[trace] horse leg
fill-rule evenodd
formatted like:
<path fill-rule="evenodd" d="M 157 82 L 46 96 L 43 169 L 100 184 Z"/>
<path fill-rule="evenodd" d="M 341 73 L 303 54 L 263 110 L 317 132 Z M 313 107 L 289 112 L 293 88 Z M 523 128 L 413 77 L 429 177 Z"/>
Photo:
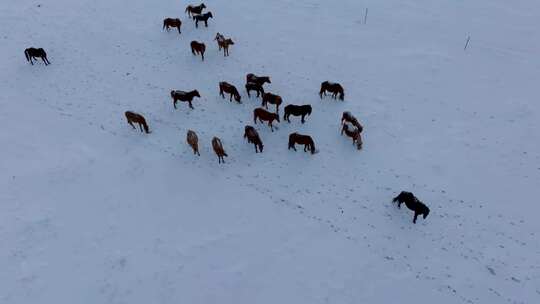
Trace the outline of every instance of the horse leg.
<path fill-rule="evenodd" d="M 272 133 L 273 132 L 273 128 L 272 121 L 269 121 L 269 125 L 271 128 Z"/>
<path fill-rule="evenodd" d="M 398 208 L 400 209 L 401 208 L 401 204 L 404 202 L 400 200 L 399 202 L 398 200 Z"/>
<path fill-rule="evenodd" d="M 135 128 L 135 127 L 131 121 L 129 120 L 128 119 L 128 124 L 130 124 L 131 125 L 134 130 Z"/>
<path fill-rule="evenodd" d="M 47 65 L 51 63 L 50 62 L 46 56 L 44 57 L 47 64 Z"/>
<path fill-rule="evenodd" d="M 49 65 L 48 64 L 45 57 L 43 55 L 41 58 L 42 60 L 45 64 L 45 65 Z"/>
<path fill-rule="evenodd" d="M 305 123 L 305 119 L 303 118 L 305 118 L 305 114 L 301 116 L 301 123 L 304 124 Z"/>
<path fill-rule="evenodd" d="M 138 123 L 139 127 L 141 132 L 145 132 L 143 130 L 143 128 L 141 123 Z"/>
<path fill-rule="evenodd" d="M 181 26 L 176 27 L 178 28 L 178 31 L 180 35 L 181 33 Z"/>
<path fill-rule="evenodd" d="M 249 99 L 250 97 L 250 91 L 246 89 L 248 96 Z"/>
<path fill-rule="evenodd" d="M 174 109 L 177 109 L 176 105 L 177 101 L 178 100 L 174 99 L 173 102 Z"/>
<path fill-rule="evenodd" d="M 204 61 L 204 51 L 201 52 L 202 61 Z"/>
<path fill-rule="evenodd" d="M 203 21 L 205 22 L 205 27 L 209 27 L 208 26 L 207 20 Z"/>
<path fill-rule="evenodd" d="M 198 19 L 196 19 L 196 28 L 198 28 Z"/>
<path fill-rule="evenodd" d="M 230 93 L 230 102 L 232 102 L 232 99 L 233 95 L 234 94 Z"/>
<path fill-rule="evenodd" d="M 415 212 L 413 220 L 413 223 L 416 224 L 416 221 L 419 214 L 416 210 Z"/>
<path fill-rule="evenodd" d="M 188 100 L 189 107 L 192 109 L 194 109 L 194 106 L 193 108 L 191 100 Z"/>

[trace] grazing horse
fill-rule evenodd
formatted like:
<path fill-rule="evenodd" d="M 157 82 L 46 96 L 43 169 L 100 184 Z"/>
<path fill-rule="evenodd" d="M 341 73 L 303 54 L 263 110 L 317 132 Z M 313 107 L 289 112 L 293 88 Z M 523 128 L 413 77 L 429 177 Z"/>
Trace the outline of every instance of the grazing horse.
<path fill-rule="evenodd" d="M 295 105 L 289 104 L 291 105 L 287 105 L 284 109 L 284 115 L 283 119 L 290 123 L 289 117 L 290 115 L 297 116 L 301 116 L 301 124 L 305 123 L 305 118 L 306 114 L 307 116 L 311 115 L 312 111 L 312 109 L 311 105 Z"/>
<path fill-rule="evenodd" d="M 298 133 L 294 132 L 289 135 L 289 140 L 288 149 L 290 150 L 291 148 L 297 151 L 295 147 L 295 144 L 299 144 L 304 145 L 304 152 L 307 152 L 308 148 L 313 155 L 315 152 L 315 147 L 313 139 L 310 136 L 306 135 L 302 135 Z"/>
<path fill-rule="evenodd" d="M 348 124 L 343 124 L 342 130 L 341 131 L 341 135 L 345 134 L 349 137 L 351 137 L 353 141 L 353 146 L 355 143 L 359 151 L 362 147 L 361 130 L 353 126 L 353 130 L 350 129 Z"/>
<path fill-rule="evenodd" d="M 418 215 L 423 215 L 424 220 L 430 212 L 430 209 L 423 203 L 419 200 L 410 192 L 403 191 L 391 201 L 395 202 L 393 203 L 398 202 L 398 209 L 403 202 L 410 210 L 414 211 L 413 223 L 417 223 L 416 222 Z"/>
<path fill-rule="evenodd" d="M 238 103 L 241 103 L 241 97 L 238 91 L 235 86 L 226 82 L 220 82 L 219 84 L 220 94 L 224 99 L 225 97 L 224 93 L 230 94 L 230 101 L 232 101 L 233 96 Z"/>
<path fill-rule="evenodd" d="M 189 17 L 190 16 L 197 14 L 201 14 L 203 9 L 207 8 L 206 7 L 204 3 L 200 3 L 202 4 L 196 6 L 192 5 L 188 5 L 185 10 L 186 14 L 187 12 Z"/>
<path fill-rule="evenodd" d="M 193 15 L 193 20 L 195 20 L 195 24 L 197 29 L 198 27 L 198 22 L 200 21 L 204 21 L 205 25 L 205 27 L 208 27 L 208 20 L 209 18 L 213 18 L 212 12 L 208 12 L 203 14 L 197 15 Z"/>
<path fill-rule="evenodd" d="M 270 93 L 264 93 L 262 98 L 262 102 L 261 106 L 264 106 L 267 110 L 268 108 L 268 103 L 277 105 L 276 106 L 276 113 L 279 114 L 279 106 L 280 106 L 282 102 L 282 98 L 278 95 L 277 95 Z"/>
<path fill-rule="evenodd" d="M 193 90 L 189 92 L 177 90 L 172 90 L 170 93 L 171 97 L 173 100 L 173 105 L 176 110 L 176 105 L 177 101 L 188 102 L 190 109 L 194 109 L 192 105 L 192 101 L 194 97 L 199 97 L 200 99 L 200 95 L 197 90 Z"/>
<path fill-rule="evenodd" d="M 197 134 L 193 131 L 192 130 L 188 130 L 187 135 L 187 142 L 191 147 L 193 150 L 194 154 L 200 156 L 199 150 L 198 147 L 198 138 Z"/>
<path fill-rule="evenodd" d="M 163 29 L 165 29 L 170 32 L 170 28 L 177 28 L 180 35 L 181 33 L 181 27 L 182 23 L 180 19 L 178 18 L 165 18 L 163 22 Z"/>
<path fill-rule="evenodd" d="M 204 43 L 201 43 L 196 41 L 192 41 L 190 44 L 192 53 L 194 55 L 200 54 L 202 58 L 202 61 L 204 61 L 204 56 L 205 50 L 206 48 Z"/>
<path fill-rule="evenodd" d="M 224 150 L 223 146 L 220 139 L 216 137 L 213 137 L 212 142 L 212 146 L 214 151 L 218 157 L 218 161 L 219 163 L 223 162 L 224 164 L 224 157 L 228 157 L 228 156 Z"/>
<path fill-rule="evenodd" d="M 363 130 L 363 128 L 362 126 L 350 111 L 346 111 L 342 113 L 341 124 L 345 124 L 343 123 L 348 122 L 350 123 L 357 128 L 360 132 L 360 134 Z"/>
<path fill-rule="evenodd" d="M 269 112 L 262 108 L 256 108 L 253 113 L 254 115 L 254 122 L 256 125 L 257 121 L 257 117 L 261 123 L 264 123 L 264 121 L 268 121 L 268 124 L 271 128 L 272 133 L 273 131 L 273 127 L 272 123 L 275 119 L 278 122 L 280 122 L 279 116 L 278 114 Z"/>
<path fill-rule="evenodd" d="M 319 93 L 321 100 L 324 93 L 325 97 L 326 95 L 326 91 L 332 93 L 332 96 L 335 100 L 338 94 L 339 94 L 339 98 L 340 100 L 344 100 L 344 90 L 342 86 L 338 83 L 332 83 L 328 81 L 325 81 L 321 83 L 321 88 Z"/>
<path fill-rule="evenodd" d="M 34 64 L 32 59 L 38 60 L 37 59 L 37 58 L 41 58 L 41 59 L 45 64 L 46 65 L 50 64 L 49 60 L 47 59 L 47 55 L 44 49 L 42 48 L 35 48 L 32 47 L 25 49 L 24 53 L 27 60 L 29 62 L 33 65 Z"/>
<path fill-rule="evenodd" d="M 264 145 L 263 144 L 260 138 L 258 133 L 253 126 L 247 125 L 246 124 L 245 129 L 244 138 L 247 138 L 248 142 L 248 143 L 252 143 L 254 144 L 256 153 L 260 152 L 262 153 Z"/>
<path fill-rule="evenodd" d="M 149 128 L 144 117 L 141 115 L 137 113 L 130 111 L 125 111 L 125 116 L 129 125 L 130 125 L 135 129 L 136 129 L 133 123 L 137 123 L 138 124 L 141 131 L 142 133 L 144 127 L 144 132 L 149 133 L 150 133 Z"/>
<path fill-rule="evenodd" d="M 249 99 L 250 97 L 250 91 L 256 91 L 257 93 L 257 99 L 260 95 L 264 95 L 264 90 L 262 86 L 262 85 L 252 82 L 247 82 L 245 86 Z"/>
<path fill-rule="evenodd" d="M 246 83 L 248 83 L 252 82 L 262 86 L 265 84 L 263 83 L 271 83 L 270 78 L 271 77 L 265 76 L 258 76 L 254 75 L 256 74 L 250 73 L 246 75 Z"/>

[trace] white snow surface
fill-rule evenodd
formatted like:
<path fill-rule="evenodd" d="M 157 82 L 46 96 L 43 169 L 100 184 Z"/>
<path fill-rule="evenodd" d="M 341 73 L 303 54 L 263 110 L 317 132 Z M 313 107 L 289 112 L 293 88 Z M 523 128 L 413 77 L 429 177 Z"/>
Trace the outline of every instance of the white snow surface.
<path fill-rule="evenodd" d="M 540 72 L 540 3 L 536 0 L 352 0 L 334 1 L 296 0 L 204 1 L 214 16 L 207 27 L 196 27 L 183 11 L 189 2 L 168 0 L 5 0 L 0 3 L 0 146 L 0 303 L 239 303 L 540 303 L 540 206 L 540 106 L 538 99 Z M 266 147 L 260 155 L 242 137 L 245 124 L 252 124 L 252 110 L 260 105 L 260 99 L 248 99 L 244 89 L 246 73 L 271 76 L 267 90 L 282 96 L 285 104 L 312 104 L 313 113 L 302 126 L 299 117 L 291 117 L 291 124 L 281 121 L 273 134 L 266 125 L 255 125 Z M 397 208 L 390 200 L 402 190 L 411 191 L 432 209 L 428 218 L 412 225 L 412 211 Z M 358 151 L 339 133 L 341 112 L 350 110 L 364 126 L 364 150 Z M 319 154 L 287 151 L 288 133 L 295 132 L 312 135 Z M 317 97 L 321 81 L 341 82 L 345 89 L 345 102 Z M 173 110 L 170 90 L 200 90 L 192 111 L 183 103 Z M 122 115 L 128 109 L 145 115 L 152 134 L 132 130 Z M 29 46 L 45 48 L 52 65 L 29 65 L 22 52 Z M 231 82 L 242 92 L 242 105 L 219 97 L 218 81 Z M 220 137 L 229 156 L 220 166 L 209 144 L 213 136 Z M 226 59 L 213 40 L 217 31 L 236 41 Z M 165 17 L 179 17 L 183 21 L 182 34 L 160 30 Z M 196 158 L 184 139 L 189 128 L 198 132 L 201 156 Z M 204 63 L 189 50 L 191 40 L 203 41 L 208 45 Z M 464 52 L 466 37 L 472 37 Z"/>

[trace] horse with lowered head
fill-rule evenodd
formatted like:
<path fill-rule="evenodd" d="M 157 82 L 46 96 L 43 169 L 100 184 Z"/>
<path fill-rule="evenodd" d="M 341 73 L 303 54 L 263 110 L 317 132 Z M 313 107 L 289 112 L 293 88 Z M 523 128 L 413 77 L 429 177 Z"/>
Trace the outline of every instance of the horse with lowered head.
<path fill-rule="evenodd" d="M 218 157 L 218 162 L 221 163 L 221 162 L 225 163 L 224 158 L 224 157 L 228 157 L 228 156 L 224 149 L 220 139 L 216 137 L 215 136 L 212 140 L 212 146 L 214 151 Z"/>
<path fill-rule="evenodd" d="M 204 3 L 199 4 L 201 5 L 188 5 L 185 10 L 186 14 L 187 12 L 189 17 L 193 16 L 191 15 L 201 14 L 203 9 L 207 8 L 206 7 Z"/>
<path fill-rule="evenodd" d="M 226 82 L 220 82 L 219 84 L 220 94 L 224 99 L 225 97 L 224 93 L 230 94 L 230 100 L 232 103 L 232 98 L 234 97 L 236 102 L 241 103 L 241 97 L 238 91 L 235 86 Z"/>
<path fill-rule="evenodd" d="M 272 123 L 275 119 L 278 122 L 280 122 L 279 116 L 278 114 L 269 112 L 262 108 L 256 108 L 253 113 L 254 121 L 255 125 L 257 122 L 257 118 L 262 123 L 264 123 L 264 121 L 267 121 L 269 126 L 271 127 L 271 131 L 273 132 L 273 127 Z"/>
<path fill-rule="evenodd" d="M 181 27 L 182 23 L 180 19 L 178 18 L 165 18 L 163 22 L 163 29 L 169 31 L 170 31 L 170 28 L 177 28 L 180 35 L 181 33 Z"/>
<path fill-rule="evenodd" d="M 192 130 L 188 130 L 186 139 L 188 144 L 190 145 L 193 150 L 194 154 L 200 156 L 199 150 L 198 147 L 198 137 L 196 133 Z"/>
<path fill-rule="evenodd" d="M 289 151 L 292 147 L 296 152 L 295 144 L 299 144 L 304 145 L 304 152 L 307 152 L 308 148 L 313 155 L 315 152 L 315 147 L 313 139 L 309 136 L 307 135 L 303 135 L 296 132 L 289 134 L 289 142 L 288 147 Z"/>
<path fill-rule="evenodd" d="M 363 131 L 363 127 L 362 126 L 358 121 L 354 115 L 350 112 L 348 111 L 346 111 L 342 113 L 341 124 L 343 124 L 346 122 L 348 122 L 354 126 L 361 132 Z"/>
<path fill-rule="evenodd" d="M 297 105 L 289 104 L 291 105 L 287 105 L 284 109 L 284 117 L 283 119 L 290 123 L 289 117 L 290 115 L 297 116 L 301 116 L 301 124 L 305 123 L 305 118 L 306 114 L 307 116 L 311 115 L 312 111 L 312 109 L 311 105 Z"/>
<path fill-rule="evenodd" d="M 25 49 L 24 53 L 27 60 L 29 62 L 33 65 L 34 63 L 32 59 L 37 60 L 37 58 L 40 58 L 45 64 L 46 65 L 50 64 L 49 60 L 47 59 L 47 55 L 44 49 L 42 48 L 35 48 L 32 47 Z"/>
<path fill-rule="evenodd" d="M 140 114 L 130 111 L 125 111 L 125 116 L 129 125 L 130 125 L 135 129 L 136 129 L 133 123 L 137 123 L 139 126 L 141 132 L 143 132 L 143 127 L 146 134 L 150 133 L 149 128 L 144 117 Z"/>
<path fill-rule="evenodd" d="M 200 54 L 202 58 L 202 61 L 204 61 L 204 57 L 205 49 L 206 49 L 205 44 L 197 41 L 192 41 L 190 44 L 191 50 L 193 55 L 195 55 Z"/>
<path fill-rule="evenodd" d="M 263 148 L 264 146 L 261 139 L 260 138 L 258 133 L 253 126 L 247 125 L 246 124 L 245 129 L 244 138 L 247 138 L 248 142 L 248 143 L 252 143 L 254 144 L 256 153 L 260 152 L 262 153 L 263 152 Z"/>
<path fill-rule="evenodd" d="M 404 202 L 408 209 L 414 211 L 413 223 L 417 223 L 416 222 L 418 215 L 423 215 L 424 220 L 430 212 L 430 209 L 410 192 L 403 191 L 391 201 L 395 202 L 393 203 L 398 202 L 398 209 Z"/>
<path fill-rule="evenodd" d="M 338 83 L 334 83 L 327 81 L 325 81 L 321 83 L 321 88 L 319 93 L 321 100 L 324 93 L 325 97 L 326 95 L 327 90 L 328 92 L 332 93 L 332 98 L 336 99 L 339 94 L 339 100 L 344 100 L 344 90 L 342 86 Z"/>
<path fill-rule="evenodd" d="M 262 102 L 261 106 L 264 106 L 267 110 L 268 108 L 268 103 L 277 105 L 276 106 L 276 113 L 280 114 L 279 113 L 279 107 L 282 103 L 282 98 L 278 95 L 267 92 L 268 93 L 264 93 L 262 98 Z"/>
<path fill-rule="evenodd" d="M 353 140 L 353 146 L 355 143 L 359 151 L 362 147 L 363 142 L 362 144 L 361 134 L 361 130 L 353 126 L 351 131 L 351 129 L 348 124 L 343 124 L 342 130 L 341 131 L 341 135 L 345 134 Z"/>

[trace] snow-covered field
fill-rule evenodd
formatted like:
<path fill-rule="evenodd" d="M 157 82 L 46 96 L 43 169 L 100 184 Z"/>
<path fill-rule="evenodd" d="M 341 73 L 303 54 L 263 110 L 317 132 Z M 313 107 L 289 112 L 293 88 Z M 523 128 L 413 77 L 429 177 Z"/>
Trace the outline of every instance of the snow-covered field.
<path fill-rule="evenodd" d="M 196 29 L 183 10 L 188 2 L 172 0 L 5 0 L 0 3 L 0 145 L 0 303 L 441 303 L 540 303 L 540 206 L 540 109 L 538 89 L 540 77 L 540 3 L 535 0 L 362 0 L 325 1 L 301 0 L 204 1 L 214 16 L 207 28 Z M 262 155 L 242 138 L 244 126 L 252 123 L 252 111 L 261 101 L 247 98 L 243 87 L 246 72 L 272 76 L 269 91 L 282 95 L 285 104 L 311 104 L 315 110 L 303 126 L 296 117 L 291 124 L 282 121 L 273 134 L 266 125 L 255 125 L 266 146 Z M 344 110 L 352 111 L 364 125 L 364 150 L 358 152 L 347 138 L 339 136 L 339 119 Z M 428 218 L 412 225 L 412 211 L 391 204 L 391 198 L 402 190 L 412 191 L 432 209 Z M 313 135 L 319 154 L 287 151 L 288 134 L 295 131 Z M 202 99 L 195 99 L 193 111 L 184 102 L 174 111 L 169 95 L 170 89 L 199 89 Z M 318 98 L 319 84 L 325 80 L 343 83 L 346 91 L 345 102 Z M 145 115 L 153 133 L 147 135 L 131 129 L 122 114 L 129 109 Z M 45 48 L 52 64 L 31 66 L 24 60 L 23 49 L 32 46 Z M 218 81 L 228 81 L 241 89 L 243 104 L 230 103 L 218 95 Z M 230 57 L 224 58 L 213 39 L 217 31 L 234 39 Z M 230 157 L 220 166 L 209 142 L 214 135 L 221 138 Z M 195 157 L 185 142 L 187 128 L 198 132 L 202 157 Z M 181 17 L 183 33 L 161 31 L 164 17 Z M 208 46 L 204 62 L 190 54 L 190 40 L 204 41 Z M 463 50 L 468 35 L 472 37 L 467 50 Z M 364 25 L 365 8 L 370 10 Z"/>

